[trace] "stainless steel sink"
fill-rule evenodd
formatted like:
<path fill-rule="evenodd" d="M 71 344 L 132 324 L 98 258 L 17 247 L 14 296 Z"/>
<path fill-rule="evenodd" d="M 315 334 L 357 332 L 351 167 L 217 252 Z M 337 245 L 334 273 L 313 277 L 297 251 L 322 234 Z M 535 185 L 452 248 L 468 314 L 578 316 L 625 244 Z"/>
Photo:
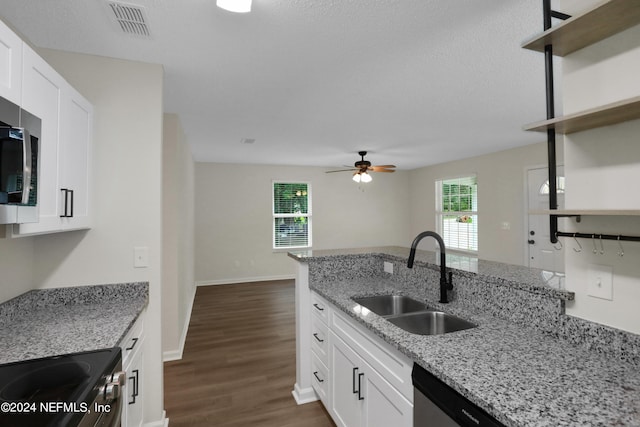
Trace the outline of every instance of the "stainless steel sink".
<path fill-rule="evenodd" d="M 352 300 L 380 316 L 390 316 L 426 310 L 426 304 L 405 296 L 389 295 L 381 295 L 377 296 L 353 298 Z"/>
<path fill-rule="evenodd" d="M 426 335 L 430 335 L 443 334 L 473 328 L 478 326 L 466 320 L 450 314 L 438 311 L 425 311 L 391 317 L 387 317 L 387 320 L 402 329 L 413 334 Z"/>
<path fill-rule="evenodd" d="M 387 320 L 402 329 L 413 334 L 426 335 L 430 335 L 443 334 L 473 328 L 477 325 L 459 317 L 443 312 L 428 308 L 424 303 L 405 296 L 389 295 L 380 295 L 367 297 L 353 298 L 355 302 Z"/>

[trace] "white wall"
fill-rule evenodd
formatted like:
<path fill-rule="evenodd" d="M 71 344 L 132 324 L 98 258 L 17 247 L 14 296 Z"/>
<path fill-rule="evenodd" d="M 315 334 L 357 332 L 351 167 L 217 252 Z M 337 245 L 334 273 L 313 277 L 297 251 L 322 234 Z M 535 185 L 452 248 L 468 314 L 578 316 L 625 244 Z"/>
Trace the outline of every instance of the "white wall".
<path fill-rule="evenodd" d="M 547 162 L 546 142 L 521 147 L 490 154 L 413 170 L 410 175 L 411 213 L 410 224 L 410 233 L 413 237 L 423 230 L 436 230 L 435 208 L 435 180 L 476 174 L 478 183 L 478 258 L 512 264 L 527 265 L 524 255 L 527 220 L 525 209 L 526 187 L 525 168 L 536 166 L 546 166 Z M 562 163 L 562 145 L 560 141 L 557 148 L 558 162 Z M 502 226 L 504 222 L 510 223 L 510 230 L 505 230 Z"/>
<path fill-rule="evenodd" d="M 194 163 L 178 116 L 174 114 L 165 114 L 163 136 L 163 174 L 162 226 L 163 230 L 162 295 L 162 339 L 164 360 L 180 359 L 189 322 L 190 310 L 195 291 L 194 274 Z"/>
<path fill-rule="evenodd" d="M 30 237 L 18 239 L 5 238 L 5 234 L 10 236 L 10 230 L 5 231 L 4 227 L 0 226 L 0 270 L 1 274 L 0 283 L 0 303 L 6 301 L 34 288 L 34 276 L 35 254 L 34 239 Z"/>
<path fill-rule="evenodd" d="M 566 207 L 574 209 L 629 209 L 640 210 L 638 183 L 640 179 L 640 145 L 637 140 L 640 133 L 640 119 L 629 122 L 565 136 Z M 582 252 L 566 251 L 567 288 L 577 293 L 575 302 L 567 306 L 567 313 L 640 334 L 640 312 L 637 308 L 640 297 L 640 269 L 637 264 L 640 254 L 639 243 L 623 243 L 624 257 L 618 256 L 619 246 L 615 241 L 605 242 L 605 254 L 592 254 L 593 242 L 583 238 L 581 244 L 586 248 Z M 640 95 L 640 26 L 637 26 L 563 58 L 564 109 L 570 113 Z M 640 236 L 640 217 L 602 217 L 583 217 L 581 224 L 571 223 L 569 232 L 621 234 Z M 613 267 L 613 301 L 588 296 L 588 271 L 591 264 Z M 574 245 L 569 238 L 567 244 Z"/>
<path fill-rule="evenodd" d="M 35 281 L 40 288 L 138 281 L 149 281 L 150 295 L 145 324 L 145 422 L 161 420 L 163 411 L 161 324 L 161 175 L 163 104 L 163 71 L 162 66 L 44 49 L 40 54 L 94 105 L 94 130 L 92 208 L 93 226 L 91 230 L 47 235 L 35 238 Z M 136 245 L 149 247 L 149 268 L 133 268 L 133 249 Z"/>
<path fill-rule="evenodd" d="M 312 221 L 313 249 L 320 249 L 409 244 L 408 224 L 410 204 L 408 172 L 398 171 L 392 174 L 374 174 L 372 183 L 358 185 L 352 181 L 349 173 L 325 174 L 326 168 L 196 163 L 196 281 L 200 283 L 217 283 L 294 277 L 294 265 L 284 251 L 273 251 L 272 246 L 272 180 L 284 180 L 310 182 L 312 190 Z"/>

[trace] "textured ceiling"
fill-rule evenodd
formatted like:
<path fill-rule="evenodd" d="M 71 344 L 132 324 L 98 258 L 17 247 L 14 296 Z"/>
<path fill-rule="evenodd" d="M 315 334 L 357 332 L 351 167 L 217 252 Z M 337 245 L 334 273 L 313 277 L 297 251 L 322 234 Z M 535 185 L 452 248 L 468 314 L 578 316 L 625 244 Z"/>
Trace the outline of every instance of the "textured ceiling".
<path fill-rule="evenodd" d="M 36 46 L 162 64 L 165 70 L 165 111 L 179 114 L 196 161 L 329 166 L 338 166 L 358 161 L 357 150 L 369 150 L 368 160 L 375 164 L 395 164 L 403 170 L 491 152 L 542 141 L 544 136 L 522 132 L 521 125 L 545 118 L 543 56 L 519 48 L 522 41 L 542 30 L 541 0 L 255 0 L 250 14 L 233 14 L 217 8 L 214 0 L 128 0 L 129 4 L 145 6 L 151 39 L 136 38 L 123 33 L 110 21 L 105 0 L 0 0 L 0 16 Z M 256 139 L 254 144 L 242 144 L 242 138 Z"/>

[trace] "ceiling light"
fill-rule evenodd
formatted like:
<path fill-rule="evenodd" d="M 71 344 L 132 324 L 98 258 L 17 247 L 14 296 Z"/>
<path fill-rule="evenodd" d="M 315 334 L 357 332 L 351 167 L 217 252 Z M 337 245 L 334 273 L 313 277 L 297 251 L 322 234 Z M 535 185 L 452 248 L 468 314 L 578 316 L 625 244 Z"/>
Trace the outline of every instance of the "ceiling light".
<path fill-rule="evenodd" d="M 216 5 L 220 8 L 224 9 L 231 12 L 240 13 L 246 13 L 251 11 L 251 6 L 252 0 L 216 0 Z"/>
<path fill-rule="evenodd" d="M 372 176 L 366 172 L 355 172 L 353 176 L 353 180 L 358 183 L 362 182 L 363 183 L 367 183 L 372 181 Z"/>

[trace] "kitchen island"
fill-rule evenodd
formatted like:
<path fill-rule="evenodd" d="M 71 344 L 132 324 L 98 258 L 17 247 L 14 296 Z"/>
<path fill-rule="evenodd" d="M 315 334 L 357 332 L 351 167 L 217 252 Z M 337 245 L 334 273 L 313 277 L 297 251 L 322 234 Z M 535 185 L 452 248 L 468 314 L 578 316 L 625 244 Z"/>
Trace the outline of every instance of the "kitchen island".
<path fill-rule="evenodd" d="M 308 327 L 308 294 L 315 292 L 363 327 L 433 374 L 449 386 L 507 426 L 640 426 L 640 403 L 639 336 L 568 316 L 564 312 L 565 304 L 573 299 L 573 294 L 563 289 L 561 275 L 523 267 L 456 257 L 447 258 L 447 264 L 452 267 L 454 288 L 448 305 L 438 303 L 438 258 L 434 252 L 418 251 L 414 269 L 406 269 L 409 248 L 384 247 L 327 251 L 292 252 L 288 255 L 297 261 L 296 293 L 298 340 L 298 374 L 294 394 L 299 403 L 314 399 L 308 391 L 311 375 L 304 359 L 311 357 L 305 346 L 308 341 L 303 335 Z M 376 314 L 363 311 L 351 298 L 385 294 L 400 294 L 426 301 L 429 306 L 457 315 L 476 323 L 478 327 L 443 335 L 421 336 L 404 331 Z M 385 263 L 390 264 L 393 273 L 384 272 Z"/>
<path fill-rule="evenodd" d="M 148 283 L 124 283 L 103 285 L 71 287 L 29 291 L 0 305 L 0 364 L 118 346 L 148 304 Z"/>

